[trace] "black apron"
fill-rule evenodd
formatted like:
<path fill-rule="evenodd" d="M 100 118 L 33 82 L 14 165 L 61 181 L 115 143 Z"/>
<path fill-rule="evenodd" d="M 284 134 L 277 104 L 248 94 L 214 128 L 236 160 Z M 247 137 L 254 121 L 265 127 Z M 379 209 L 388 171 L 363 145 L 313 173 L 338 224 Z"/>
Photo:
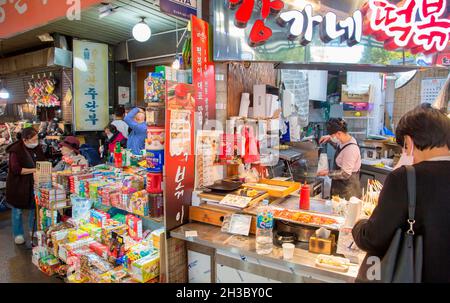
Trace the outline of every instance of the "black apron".
<path fill-rule="evenodd" d="M 360 182 L 360 171 L 352 173 L 350 179 L 344 180 L 332 180 L 331 189 L 331 196 L 338 196 L 347 200 L 348 200 L 353 196 L 358 198 L 362 197 Z M 334 159 L 334 170 L 339 170 L 342 168 L 337 165 L 336 160 L 340 153 L 346 148 L 351 145 L 358 145 L 354 143 L 350 143 L 345 145 L 341 148 L 337 147 Z"/>

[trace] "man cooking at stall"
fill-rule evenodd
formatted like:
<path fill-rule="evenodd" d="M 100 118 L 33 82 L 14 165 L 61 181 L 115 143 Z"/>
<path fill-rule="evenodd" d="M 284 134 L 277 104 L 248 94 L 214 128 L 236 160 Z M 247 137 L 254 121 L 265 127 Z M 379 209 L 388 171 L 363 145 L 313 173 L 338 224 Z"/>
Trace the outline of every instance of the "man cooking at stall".
<path fill-rule="evenodd" d="M 319 142 L 320 144 L 329 143 L 336 149 L 334 160 L 334 171 L 320 171 L 316 174 L 319 176 L 329 176 L 332 180 L 331 191 L 331 195 L 340 197 L 348 200 L 353 196 L 361 199 L 362 193 L 361 191 L 360 180 L 361 156 L 359 147 L 356 140 L 348 132 L 347 123 L 342 119 L 331 118 L 327 123 L 327 131 L 329 135 L 323 136 Z"/>

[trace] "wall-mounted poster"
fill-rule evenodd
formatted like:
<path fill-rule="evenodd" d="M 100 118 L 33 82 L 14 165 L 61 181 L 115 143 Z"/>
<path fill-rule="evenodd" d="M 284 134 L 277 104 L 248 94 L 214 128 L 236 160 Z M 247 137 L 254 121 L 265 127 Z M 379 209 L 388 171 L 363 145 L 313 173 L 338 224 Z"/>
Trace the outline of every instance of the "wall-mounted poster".
<path fill-rule="evenodd" d="M 121 105 L 128 104 L 130 101 L 130 89 L 129 87 L 125 87 L 119 86 L 118 89 L 118 103 Z"/>
<path fill-rule="evenodd" d="M 74 62 L 73 66 L 74 74 L 74 118 L 76 131 L 101 131 L 109 123 L 109 112 L 108 107 L 109 103 L 108 86 L 108 45 L 104 44 L 80 40 L 74 40 L 73 44 Z"/>

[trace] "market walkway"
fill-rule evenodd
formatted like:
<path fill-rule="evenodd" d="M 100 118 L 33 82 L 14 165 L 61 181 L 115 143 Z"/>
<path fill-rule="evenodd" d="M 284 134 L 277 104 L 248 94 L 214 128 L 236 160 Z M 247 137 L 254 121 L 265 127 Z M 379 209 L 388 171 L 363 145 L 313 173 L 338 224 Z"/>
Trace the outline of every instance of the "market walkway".
<path fill-rule="evenodd" d="M 31 249 L 27 249 L 25 245 L 18 246 L 14 244 L 11 227 L 10 211 L 3 212 L 0 212 L 0 283 L 59 283 L 63 281 L 55 277 L 50 277 L 39 271 L 31 261 Z"/>

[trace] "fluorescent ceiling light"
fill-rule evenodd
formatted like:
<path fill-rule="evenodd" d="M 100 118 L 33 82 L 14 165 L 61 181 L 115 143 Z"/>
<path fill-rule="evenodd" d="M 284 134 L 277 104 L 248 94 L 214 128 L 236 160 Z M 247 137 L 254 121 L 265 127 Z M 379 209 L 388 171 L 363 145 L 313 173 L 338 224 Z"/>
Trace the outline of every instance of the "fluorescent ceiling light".
<path fill-rule="evenodd" d="M 138 23 L 133 27 L 132 32 L 134 39 L 140 42 L 145 42 L 150 39 L 152 33 L 150 28 L 146 22 L 145 21 L 144 22 L 145 18 L 142 18 L 142 21 Z"/>
<path fill-rule="evenodd" d="M 48 33 L 44 33 L 46 34 L 39 35 L 37 36 L 41 42 L 53 42 L 54 40 L 54 38 Z"/>
<path fill-rule="evenodd" d="M 4 88 L 0 89 L 0 99 L 9 99 L 10 97 L 10 93 L 5 89 L 7 88 Z"/>

